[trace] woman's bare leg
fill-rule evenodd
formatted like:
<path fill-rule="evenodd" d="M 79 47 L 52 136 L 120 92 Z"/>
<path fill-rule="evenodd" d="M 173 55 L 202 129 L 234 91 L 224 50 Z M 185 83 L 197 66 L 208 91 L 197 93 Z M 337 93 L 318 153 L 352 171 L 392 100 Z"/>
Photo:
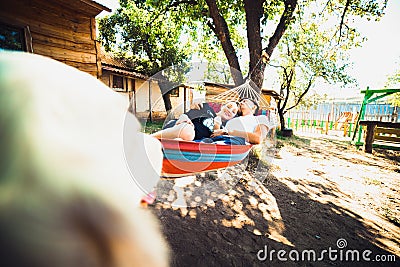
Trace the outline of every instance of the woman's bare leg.
<path fill-rule="evenodd" d="M 182 123 L 169 128 L 165 129 L 152 134 L 153 137 L 160 138 L 172 139 L 176 138 L 180 138 L 187 141 L 191 141 L 193 140 L 195 135 L 194 126 L 191 124 L 186 123 Z"/>

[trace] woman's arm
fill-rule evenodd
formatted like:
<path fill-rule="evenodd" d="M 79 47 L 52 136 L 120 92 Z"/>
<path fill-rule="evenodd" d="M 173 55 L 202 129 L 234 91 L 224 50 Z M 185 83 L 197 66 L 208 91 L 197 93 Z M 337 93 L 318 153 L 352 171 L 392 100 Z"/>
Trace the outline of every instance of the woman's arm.
<path fill-rule="evenodd" d="M 213 137 L 225 134 L 241 137 L 245 138 L 246 141 L 253 144 L 260 144 L 264 139 L 268 132 L 268 128 L 266 125 L 261 124 L 257 125 L 254 132 L 247 132 L 235 130 L 222 130 L 214 131 L 214 133 L 210 136 Z"/>
<path fill-rule="evenodd" d="M 220 129 L 222 124 L 222 120 L 221 117 L 217 116 L 214 118 L 214 125 L 213 130 L 215 131 Z"/>

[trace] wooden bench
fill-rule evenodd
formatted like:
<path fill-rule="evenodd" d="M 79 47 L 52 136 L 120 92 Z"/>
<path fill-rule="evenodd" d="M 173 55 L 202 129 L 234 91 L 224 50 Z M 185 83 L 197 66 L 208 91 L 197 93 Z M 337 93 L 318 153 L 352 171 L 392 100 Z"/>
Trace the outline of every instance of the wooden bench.
<path fill-rule="evenodd" d="M 360 121 L 360 125 L 367 126 L 367 130 L 365 138 L 365 152 L 372 153 L 372 148 L 375 147 L 383 148 L 385 149 L 400 150 L 400 123 L 385 122 L 377 121 Z"/>

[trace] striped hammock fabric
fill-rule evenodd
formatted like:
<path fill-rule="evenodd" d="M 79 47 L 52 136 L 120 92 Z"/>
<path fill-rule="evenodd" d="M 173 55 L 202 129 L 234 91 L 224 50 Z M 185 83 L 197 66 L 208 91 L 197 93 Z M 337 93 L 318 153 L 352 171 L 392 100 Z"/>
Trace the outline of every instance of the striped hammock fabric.
<path fill-rule="evenodd" d="M 169 177 L 176 177 L 183 176 L 216 169 L 223 168 L 234 165 L 245 159 L 249 152 L 252 145 L 232 145 L 208 143 L 167 139 L 160 139 L 163 149 L 164 156 L 162 170 L 162 176 Z"/>

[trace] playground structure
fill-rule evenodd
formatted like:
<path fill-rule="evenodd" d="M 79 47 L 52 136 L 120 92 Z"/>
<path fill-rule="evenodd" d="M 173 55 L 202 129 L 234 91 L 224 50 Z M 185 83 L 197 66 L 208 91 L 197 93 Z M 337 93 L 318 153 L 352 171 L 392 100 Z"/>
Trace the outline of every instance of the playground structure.
<path fill-rule="evenodd" d="M 329 114 L 322 114 L 314 116 L 308 117 L 309 113 L 304 115 L 300 113 L 296 114 L 292 117 L 287 117 L 287 127 L 292 129 L 296 131 L 317 133 L 324 134 L 328 134 L 342 132 L 341 135 L 350 137 L 349 133 L 350 134 L 354 128 L 355 123 L 359 113 L 347 112 L 341 112 L 336 118 L 330 119 L 334 116 L 329 116 Z"/>
<path fill-rule="evenodd" d="M 350 133 L 353 126 L 357 120 L 359 116 L 358 117 L 359 113 L 357 112 L 342 112 L 337 120 L 335 121 L 334 128 L 337 131 L 343 131 L 343 135 L 348 137 L 348 133 Z M 326 134 L 328 134 L 328 129 L 326 126 L 325 133 Z"/>
<path fill-rule="evenodd" d="M 386 149 L 400 150 L 400 123 L 397 122 L 398 120 L 397 108 L 393 113 L 393 115 L 390 121 L 374 120 L 370 120 L 366 118 L 366 107 L 368 104 L 377 100 L 395 93 L 400 93 L 400 89 L 378 89 L 372 90 L 368 88 L 365 90 L 360 92 L 364 94 L 363 102 L 360 111 L 360 115 L 356 123 L 352 139 L 352 143 L 358 147 L 364 145 L 365 145 L 365 152 L 372 153 L 372 147 L 378 147 Z M 362 128 L 366 125 L 366 131 Z M 357 137 L 357 141 L 355 141 L 356 135 Z M 361 139 L 364 138 L 364 143 Z"/>
<path fill-rule="evenodd" d="M 395 90 L 390 93 L 396 92 L 400 89 L 380 89 L 385 91 L 382 96 L 378 98 L 370 96 L 371 90 L 367 89 L 361 92 L 364 93 L 368 91 L 368 98 L 358 102 L 327 102 L 319 104 L 317 107 L 307 110 L 301 109 L 291 110 L 285 115 L 286 119 L 286 127 L 298 132 L 315 133 L 321 134 L 342 136 L 348 138 L 352 138 L 360 120 L 394 122 L 399 121 L 398 112 L 399 107 L 394 107 L 388 104 L 378 100 L 383 97 L 388 95 L 386 90 Z M 376 92 L 378 90 L 372 90 Z"/>

